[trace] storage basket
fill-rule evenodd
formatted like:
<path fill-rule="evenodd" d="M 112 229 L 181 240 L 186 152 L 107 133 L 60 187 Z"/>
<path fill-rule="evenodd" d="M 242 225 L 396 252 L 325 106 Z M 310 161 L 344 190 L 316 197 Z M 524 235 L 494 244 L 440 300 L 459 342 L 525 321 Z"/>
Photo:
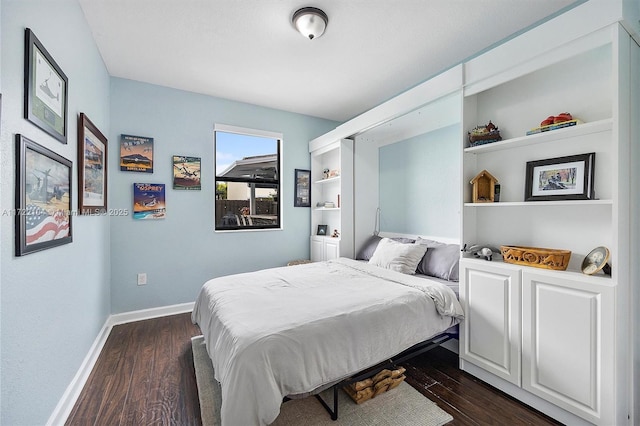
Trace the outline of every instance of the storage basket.
<path fill-rule="evenodd" d="M 556 270 L 566 270 L 568 266 L 572 251 L 566 250 L 531 247 L 503 246 L 500 247 L 503 260 L 507 263 L 529 266 L 540 268 Z"/>

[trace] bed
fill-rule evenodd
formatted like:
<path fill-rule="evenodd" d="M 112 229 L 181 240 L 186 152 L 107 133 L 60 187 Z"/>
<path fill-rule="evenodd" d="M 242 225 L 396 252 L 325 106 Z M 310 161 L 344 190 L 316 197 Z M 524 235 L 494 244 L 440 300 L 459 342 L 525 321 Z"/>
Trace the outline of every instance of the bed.
<path fill-rule="evenodd" d="M 191 319 L 200 326 L 222 393 L 221 419 L 223 425 L 264 425 L 272 423 L 278 415 L 284 397 L 310 394 L 387 359 L 456 325 L 464 315 L 453 289 L 441 282 L 356 260 L 341 258 L 331 261 L 276 268 L 212 279 L 205 283 L 197 298 Z M 426 249 L 419 256 L 418 262 L 425 256 Z"/>

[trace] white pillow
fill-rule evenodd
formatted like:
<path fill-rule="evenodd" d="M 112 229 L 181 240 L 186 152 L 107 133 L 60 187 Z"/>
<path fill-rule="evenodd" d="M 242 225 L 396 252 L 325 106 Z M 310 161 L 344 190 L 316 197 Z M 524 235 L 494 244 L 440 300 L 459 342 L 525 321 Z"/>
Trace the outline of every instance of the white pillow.
<path fill-rule="evenodd" d="M 427 246 L 420 244 L 405 244 L 394 241 L 388 238 L 383 238 L 378 244 L 374 253 L 368 263 L 373 265 L 407 274 L 415 274 L 417 266 L 427 251 Z"/>

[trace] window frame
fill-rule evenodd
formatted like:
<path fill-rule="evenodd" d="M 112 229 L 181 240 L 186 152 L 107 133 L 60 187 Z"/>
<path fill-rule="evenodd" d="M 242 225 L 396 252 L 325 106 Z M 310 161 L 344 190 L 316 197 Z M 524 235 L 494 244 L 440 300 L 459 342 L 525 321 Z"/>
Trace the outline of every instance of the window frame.
<path fill-rule="evenodd" d="M 282 173 L 283 157 L 282 153 L 283 141 L 283 133 L 216 123 L 214 125 L 213 138 L 214 158 L 213 162 L 214 194 L 214 232 L 239 232 L 281 230 L 283 229 L 283 216 L 282 211 L 283 203 L 282 188 L 283 190 Z M 216 133 L 219 132 L 230 133 L 242 135 L 273 139 L 277 140 L 277 148 L 276 152 L 277 158 L 277 191 L 278 197 L 277 206 L 277 223 L 273 225 L 247 226 L 238 225 L 225 227 L 224 229 L 218 229 L 218 224 L 215 219 L 216 217 L 216 198 L 215 193 L 219 181 L 226 182 L 247 182 L 247 179 L 229 177 L 223 178 L 218 178 L 217 173 L 217 146 Z M 270 180 L 255 179 L 251 182 L 272 184 L 274 182 Z"/>

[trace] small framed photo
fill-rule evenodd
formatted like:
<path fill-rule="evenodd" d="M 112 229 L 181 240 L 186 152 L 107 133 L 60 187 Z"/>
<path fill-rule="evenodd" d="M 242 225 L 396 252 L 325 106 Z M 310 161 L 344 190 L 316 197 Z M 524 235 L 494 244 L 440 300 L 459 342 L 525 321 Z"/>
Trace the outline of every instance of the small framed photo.
<path fill-rule="evenodd" d="M 310 171 L 308 170 L 295 169 L 295 190 L 294 207 L 311 207 L 310 179 Z"/>
<path fill-rule="evenodd" d="M 72 242 L 71 211 L 72 181 L 72 162 L 27 138 L 19 134 L 16 137 L 16 222 L 15 226 L 16 242 L 15 250 L 16 256 L 20 256 Z"/>
<path fill-rule="evenodd" d="M 67 114 L 68 104 L 67 100 L 68 88 L 68 81 L 67 77 L 32 31 L 28 27 L 25 31 L 25 50 L 24 83 L 25 87 L 24 94 L 24 118 L 30 121 L 66 145 L 68 132 L 67 125 Z"/>
<path fill-rule="evenodd" d="M 594 171 L 595 153 L 584 154 L 527 162 L 526 169 L 525 194 L 524 201 L 581 200 L 593 199 L 595 195 L 593 182 L 594 178 Z"/>
<path fill-rule="evenodd" d="M 78 206 L 79 214 L 98 214 L 106 212 L 107 204 L 107 139 L 84 113 L 80 113 L 78 124 Z"/>
<path fill-rule="evenodd" d="M 318 225 L 317 230 L 317 235 L 320 236 L 325 236 L 327 235 L 327 231 L 328 225 Z"/>

